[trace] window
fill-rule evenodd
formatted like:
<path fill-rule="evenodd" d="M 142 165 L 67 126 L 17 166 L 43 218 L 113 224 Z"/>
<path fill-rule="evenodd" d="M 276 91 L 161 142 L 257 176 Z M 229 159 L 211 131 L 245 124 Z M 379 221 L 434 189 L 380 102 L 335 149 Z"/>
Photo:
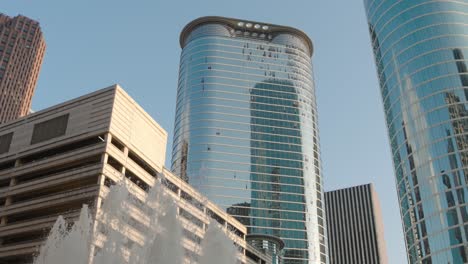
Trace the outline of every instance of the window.
<path fill-rule="evenodd" d="M 0 154 L 1 154 L 5 153 L 9 151 L 10 145 L 12 140 L 13 132 L 0 136 Z"/>
<path fill-rule="evenodd" d="M 111 143 L 113 145 L 121 151 L 123 152 L 125 147 L 124 146 L 122 143 L 113 137 L 112 136 Z"/>
<path fill-rule="evenodd" d="M 69 114 L 67 114 L 39 123 L 34 125 L 33 133 L 31 141 L 31 144 L 35 144 L 61 136 L 65 134 L 67 127 L 68 122 Z"/>
<path fill-rule="evenodd" d="M 219 224 L 223 225 L 225 224 L 225 220 L 220 216 L 211 210 L 209 209 L 207 209 L 207 213 L 212 219 L 216 220 Z"/>
<path fill-rule="evenodd" d="M 108 164 L 116 170 L 116 171 L 121 172 L 123 167 L 123 165 L 114 158 L 113 157 L 109 155 L 107 162 L 107 164 Z"/>
<path fill-rule="evenodd" d="M 154 177 L 158 176 L 157 175 L 157 171 L 155 170 L 146 162 L 135 153 L 129 151 L 128 155 L 129 159 L 136 163 L 139 166 L 143 169 L 149 174 Z"/>

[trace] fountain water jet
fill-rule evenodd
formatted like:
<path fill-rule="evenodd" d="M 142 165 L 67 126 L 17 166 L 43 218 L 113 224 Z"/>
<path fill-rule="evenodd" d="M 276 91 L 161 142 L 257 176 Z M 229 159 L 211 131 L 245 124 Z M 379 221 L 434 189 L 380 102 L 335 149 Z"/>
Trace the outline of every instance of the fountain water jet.
<path fill-rule="evenodd" d="M 220 256 L 223 256 L 223 260 L 222 264 L 236 264 L 237 262 L 236 258 L 237 250 L 233 245 L 233 243 L 219 227 L 212 221 L 208 227 L 206 232 L 205 237 L 201 244 L 202 248 L 202 253 L 199 262 L 202 264 L 220 264 Z"/>
<path fill-rule="evenodd" d="M 70 229 L 61 215 L 57 220 L 38 256 L 33 264 L 175 264 L 184 263 L 184 249 L 181 243 L 183 236 L 183 227 L 177 215 L 177 206 L 175 200 L 166 192 L 160 179 L 146 196 L 143 203 L 129 193 L 130 184 L 125 182 L 112 186 L 96 217 L 103 224 L 96 224 L 90 216 L 88 207 L 84 205 L 79 218 Z M 208 264 L 235 264 L 237 251 L 233 243 L 215 223 L 211 223 L 202 242 L 202 253 L 199 260 L 193 259 L 187 260 L 191 263 Z M 97 240 L 104 235 L 105 239 L 101 249 L 96 249 L 94 254 L 90 251 L 92 242 Z M 136 234 L 139 239 L 130 242 L 126 234 Z"/>
<path fill-rule="evenodd" d="M 49 237 L 44 245 L 41 249 L 39 256 L 35 260 L 34 264 L 53 264 L 58 263 L 81 264 L 88 264 L 90 252 L 89 253 L 91 238 L 91 225 L 92 221 L 89 215 L 88 208 L 85 204 L 81 211 L 79 218 L 69 230 L 68 225 L 62 216 L 59 216 L 50 233 Z"/>

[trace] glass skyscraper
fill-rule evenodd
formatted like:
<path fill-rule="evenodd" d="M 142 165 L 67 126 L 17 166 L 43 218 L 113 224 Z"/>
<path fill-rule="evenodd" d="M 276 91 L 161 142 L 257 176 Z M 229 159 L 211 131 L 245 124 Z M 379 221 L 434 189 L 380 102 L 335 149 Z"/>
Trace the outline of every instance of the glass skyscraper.
<path fill-rule="evenodd" d="M 182 31 L 180 41 L 182 49 L 180 65 L 172 162 L 172 170 L 248 227 L 249 233 L 277 236 L 285 242 L 283 262 L 292 264 L 315 263 L 327 263 L 327 250 L 317 118 L 311 60 L 312 52 L 312 41 L 302 31 L 288 27 L 221 17 L 202 17 L 191 22 Z"/>
<path fill-rule="evenodd" d="M 397 187 L 409 263 L 467 263 L 468 227 L 468 213 L 467 209 L 468 191 L 468 104 L 468 73 L 466 63 L 468 51 L 468 1 L 390 0 L 364 0 L 378 73 L 395 169 Z"/>

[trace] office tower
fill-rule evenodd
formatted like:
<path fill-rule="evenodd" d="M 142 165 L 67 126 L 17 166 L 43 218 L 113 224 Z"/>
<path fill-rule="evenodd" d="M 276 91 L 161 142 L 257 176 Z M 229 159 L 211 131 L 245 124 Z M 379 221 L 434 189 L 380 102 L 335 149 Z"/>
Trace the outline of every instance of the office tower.
<path fill-rule="evenodd" d="M 381 215 L 381 211 L 377 195 L 372 184 L 367 184 L 348 188 L 325 192 L 325 200 L 327 219 L 327 226 L 329 247 L 329 254 L 330 264 L 364 263 L 371 264 L 388 264 L 385 245 L 383 223 Z"/>
<path fill-rule="evenodd" d="M 408 258 L 410 263 L 468 263 L 467 253 L 468 235 L 468 213 L 466 204 L 468 197 L 468 137 L 465 130 L 468 130 L 467 102 L 468 98 L 468 74 L 466 65 L 468 37 L 468 20 L 464 12 L 467 8 L 465 1 L 436 1 L 420 0 L 408 1 L 386 0 L 364 0 L 380 85 L 395 170 L 395 175 Z"/>
<path fill-rule="evenodd" d="M 327 263 L 327 246 L 321 172 L 321 166 L 315 96 L 311 60 L 313 49 L 311 40 L 306 34 L 295 28 L 239 19 L 219 17 L 203 17 L 190 22 L 183 30 L 180 37 L 181 55 L 172 159 L 172 171 L 249 227 L 249 233 L 280 237 L 285 242 L 284 263 Z"/>
<path fill-rule="evenodd" d="M 38 78 L 40 69 L 44 55 L 46 45 L 38 22 L 20 15 L 12 18 L 0 13 L 0 124 L 29 114 L 32 99 Z"/>
<path fill-rule="evenodd" d="M 245 264 L 271 263 L 272 258 L 248 243 L 246 239 L 247 228 L 203 196 L 182 180 L 164 168 L 167 134 L 118 84 L 104 89 L 46 109 L 8 123 L 0 125 L 0 263 L 18 264 L 31 263 L 33 256 L 44 242 L 48 232 L 56 220 L 58 215 L 62 215 L 69 221 L 77 220 L 83 203 L 90 205 L 95 216 L 101 209 L 101 202 L 109 192 L 109 188 L 113 183 L 128 179 L 129 193 L 138 200 L 143 199 L 147 190 L 163 175 L 166 189 L 177 202 L 179 218 L 184 227 L 182 242 L 186 255 L 191 257 L 195 255 L 211 218 L 213 223 L 219 222 L 239 247 L 239 260 Z M 137 208 L 128 211 L 140 213 L 136 216 L 130 214 L 131 219 L 128 233 L 122 233 L 128 240 L 128 245 L 143 243 L 141 233 L 147 223 L 141 213 L 143 208 Z M 92 243 L 98 248 L 103 247 L 104 242 L 100 233 Z M 98 219 L 98 227 L 105 224 Z"/>

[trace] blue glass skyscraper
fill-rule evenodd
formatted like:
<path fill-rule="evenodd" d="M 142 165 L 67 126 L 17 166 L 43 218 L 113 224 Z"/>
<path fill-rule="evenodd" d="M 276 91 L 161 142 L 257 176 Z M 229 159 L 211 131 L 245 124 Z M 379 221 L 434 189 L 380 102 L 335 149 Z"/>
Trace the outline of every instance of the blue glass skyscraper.
<path fill-rule="evenodd" d="M 395 169 L 397 188 L 409 263 L 467 263 L 468 227 L 468 110 L 468 75 L 466 58 L 468 53 L 468 2 L 452 0 L 440 1 L 418 0 L 364 0 L 378 73 Z"/>
<path fill-rule="evenodd" d="M 288 27 L 221 17 L 202 17 L 191 22 L 182 31 L 180 41 L 182 49 L 180 65 L 172 162 L 172 170 L 247 226 L 250 233 L 277 236 L 285 242 L 284 261 L 291 264 L 316 263 L 328 263 L 327 250 L 316 105 L 311 63 L 312 42 L 302 31 Z"/>

